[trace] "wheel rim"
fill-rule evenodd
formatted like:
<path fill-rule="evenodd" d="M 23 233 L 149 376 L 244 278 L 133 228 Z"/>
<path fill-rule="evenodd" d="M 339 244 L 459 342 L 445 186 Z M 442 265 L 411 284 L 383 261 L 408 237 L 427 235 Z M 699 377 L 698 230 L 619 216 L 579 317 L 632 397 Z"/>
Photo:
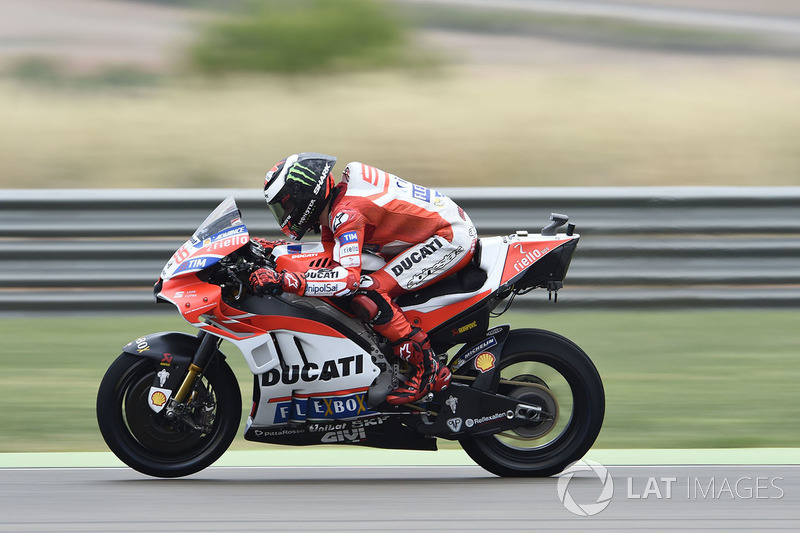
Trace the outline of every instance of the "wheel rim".
<path fill-rule="evenodd" d="M 546 362 L 525 360 L 525 355 L 520 355 L 502 362 L 498 370 L 501 380 L 515 383 L 510 385 L 500 385 L 498 391 L 526 403 L 542 408 L 544 419 L 526 426 L 487 437 L 502 447 L 516 452 L 541 451 L 553 446 L 568 433 L 574 413 L 575 402 L 572 387 L 561 372 Z M 516 383 L 526 383 L 529 385 L 516 385 Z"/>
<path fill-rule="evenodd" d="M 142 454 L 156 461 L 167 459 L 171 462 L 191 459 L 201 454 L 213 444 L 214 438 L 219 432 L 219 425 L 216 420 L 216 398 L 213 387 L 204 377 L 198 388 L 215 406 L 213 410 L 206 415 L 212 428 L 210 432 L 203 432 L 192 428 L 182 421 L 168 422 L 163 410 L 157 414 L 149 408 L 148 397 L 156 370 L 144 365 L 134 369 L 122 380 L 121 387 L 120 402 L 117 408 L 121 428 L 128 437 L 129 443 Z M 200 398 L 195 398 L 196 409 L 200 409 Z"/>
<path fill-rule="evenodd" d="M 506 355 L 498 365 L 501 380 L 496 391 L 506 395 L 512 393 L 516 387 L 523 386 L 542 394 L 552 395 L 557 411 L 557 416 L 549 428 L 536 432 L 533 427 L 529 433 L 525 428 L 517 432 L 508 431 L 494 435 L 465 438 L 465 449 L 474 445 L 493 463 L 501 465 L 504 472 L 514 471 L 523 472 L 531 468 L 541 471 L 559 470 L 563 468 L 562 464 L 564 451 L 574 447 L 574 443 L 581 440 L 582 432 L 586 431 L 588 411 L 587 397 L 580 372 L 558 356 L 542 352 L 528 351 Z M 522 377 L 523 385 L 508 385 L 516 377 Z M 516 394 L 533 394 L 528 390 Z M 531 395 L 527 400 L 536 400 Z"/>
<path fill-rule="evenodd" d="M 542 415 L 529 425 L 501 433 L 500 436 L 509 439 L 527 441 L 543 438 L 553 431 L 559 418 L 559 406 L 556 398 L 544 380 L 535 375 L 523 374 L 512 378 L 511 383 L 523 383 L 527 385 L 509 385 L 513 387 L 507 395 L 525 403 L 542 409 Z"/>

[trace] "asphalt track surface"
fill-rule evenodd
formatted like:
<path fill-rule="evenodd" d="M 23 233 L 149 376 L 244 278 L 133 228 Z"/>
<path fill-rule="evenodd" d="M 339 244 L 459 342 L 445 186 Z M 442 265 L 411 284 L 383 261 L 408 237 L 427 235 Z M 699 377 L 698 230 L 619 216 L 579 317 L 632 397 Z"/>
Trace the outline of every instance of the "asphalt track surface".
<path fill-rule="evenodd" d="M 561 531 L 800 531 L 800 465 L 646 466 L 608 466 L 614 494 L 603 509 L 593 516 L 579 516 L 569 511 L 559 498 L 559 478 L 531 479 L 500 479 L 475 466 L 452 466 L 294 467 L 213 467 L 185 479 L 153 479 L 126 468 L 0 468 L 0 531 L 28 532 L 259 531 L 315 532 L 322 531 Z M 604 485 L 593 470 L 577 471 L 565 485 L 565 494 L 580 506 L 595 504 L 602 497 Z"/>

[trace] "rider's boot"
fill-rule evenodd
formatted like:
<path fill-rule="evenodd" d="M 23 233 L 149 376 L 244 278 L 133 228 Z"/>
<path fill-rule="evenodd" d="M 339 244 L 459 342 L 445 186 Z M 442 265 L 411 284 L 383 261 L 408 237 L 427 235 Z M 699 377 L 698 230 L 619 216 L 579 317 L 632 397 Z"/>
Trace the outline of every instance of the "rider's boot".
<path fill-rule="evenodd" d="M 440 363 L 431 348 L 427 334 L 419 328 L 414 328 L 410 334 L 393 343 L 395 355 L 404 360 L 411 366 L 411 374 L 406 382 L 387 395 L 386 400 L 389 404 L 398 405 L 417 401 L 432 391 L 439 391 L 445 389 L 449 385 L 451 373 L 448 367 Z"/>

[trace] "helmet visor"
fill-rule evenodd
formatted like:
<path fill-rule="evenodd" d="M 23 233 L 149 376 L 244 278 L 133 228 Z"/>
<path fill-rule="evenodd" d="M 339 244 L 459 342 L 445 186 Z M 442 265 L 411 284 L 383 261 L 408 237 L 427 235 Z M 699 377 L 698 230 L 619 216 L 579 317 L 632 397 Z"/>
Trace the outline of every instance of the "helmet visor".
<path fill-rule="evenodd" d="M 296 234 L 291 229 L 291 227 L 294 222 L 291 220 L 293 212 L 295 208 L 295 204 L 290 197 L 285 197 L 282 201 L 278 201 L 268 204 L 269 207 L 280 226 L 282 232 L 291 238 L 297 239 Z"/>

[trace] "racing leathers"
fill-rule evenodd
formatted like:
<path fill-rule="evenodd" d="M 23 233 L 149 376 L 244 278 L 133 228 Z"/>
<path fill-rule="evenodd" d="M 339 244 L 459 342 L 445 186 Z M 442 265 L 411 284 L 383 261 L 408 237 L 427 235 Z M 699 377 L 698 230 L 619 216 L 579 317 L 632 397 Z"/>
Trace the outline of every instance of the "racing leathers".
<path fill-rule="evenodd" d="M 420 289 L 457 271 L 469 262 L 475 250 L 477 232 L 468 215 L 448 197 L 432 189 L 417 185 L 373 167 L 352 161 L 344 170 L 342 181 L 334 189 L 328 220 L 322 222 L 322 241 L 333 244 L 333 268 L 311 269 L 305 272 L 254 273 L 256 285 L 260 274 L 262 284 L 278 285 L 285 291 L 307 296 L 327 297 L 353 295 L 352 306 L 355 312 L 394 345 L 395 355 L 409 362 L 414 370 L 406 384 L 387 396 L 388 403 L 399 404 L 417 400 L 429 392 L 448 386 L 450 374 L 446 366 L 440 366 L 432 351 L 426 333 L 411 325 L 393 299 L 403 293 Z M 376 254 L 387 262 L 383 267 L 367 275 L 361 275 L 364 253 Z"/>

